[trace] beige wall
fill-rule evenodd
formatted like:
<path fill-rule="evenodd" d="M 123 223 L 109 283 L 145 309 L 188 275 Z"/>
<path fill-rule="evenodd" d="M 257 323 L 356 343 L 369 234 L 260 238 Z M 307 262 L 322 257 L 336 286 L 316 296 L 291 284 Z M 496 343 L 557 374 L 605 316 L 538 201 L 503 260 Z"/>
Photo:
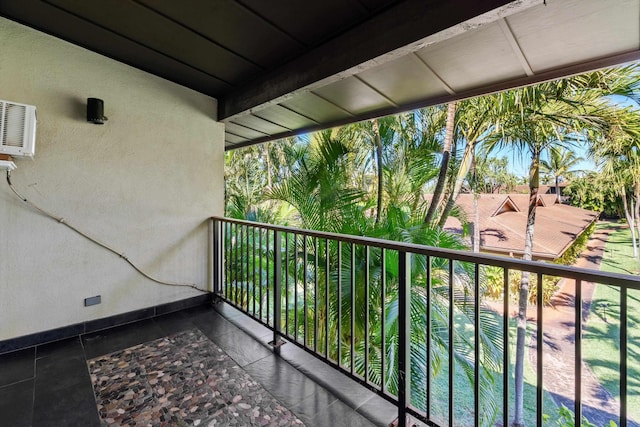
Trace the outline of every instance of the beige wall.
<path fill-rule="evenodd" d="M 207 286 L 207 217 L 223 213 L 223 125 L 215 121 L 216 103 L 214 99 L 7 20 L 0 17 L 0 99 L 36 105 L 38 121 L 35 160 L 15 160 L 18 167 L 12 174 L 13 183 L 26 197 L 123 252 L 133 261 L 159 278 Z M 197 291 L 156 285 L 138 274 L 118 257 L 87 241 L 62 225 L 29 209 L 11 193 L 3 176 L 0 182 L 0 340 L 6 339 L 198 295 Z M 102 126 L 86 123 L 86 97 L 103 98 L 108 122 Z M 102 304 L 84 308 L 83 298 L 102 294 Z"/>

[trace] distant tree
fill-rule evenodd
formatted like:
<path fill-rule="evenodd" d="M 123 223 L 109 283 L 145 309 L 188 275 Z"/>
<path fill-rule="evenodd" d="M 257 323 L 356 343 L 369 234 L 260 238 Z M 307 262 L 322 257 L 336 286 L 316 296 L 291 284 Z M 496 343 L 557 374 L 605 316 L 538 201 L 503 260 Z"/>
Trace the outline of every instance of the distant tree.
<path fill-rule="evenodd" d="M 585 176 L 574 178 L 565 188 L 563 193 L 568 199 L 570 205 L 594 211 L 601 212 L 607 217 L 614 218 L 620 217 L 623 215 L 619 198 L 614 188 L 604 175 L 598 172 L 589 172 Z"/>
<path fill-rule="evenodd" d="M 484 193 L 508 192 L 513 192 L 518 182 L 518 177 L 509 171 L 509 165 L 507 157 L 500 158 L 479 156 L 476 161 L 476 176 L 478 191 Z"/>
<path fill-rule="evenodd" d="M 559 184 L 561 179 L 570 177 L 581 171 L 574 169 L 585 158 L 577 157 L 573 151 L 562 147 L 552 147 L 549 151 L 549 160 L 541 159 L 540 166 L 542 174 L 543 173 L 549 174 L 553 179 L 555 184 L 555 192 L 558 203 L 560 201 L 560 191 Z"/>

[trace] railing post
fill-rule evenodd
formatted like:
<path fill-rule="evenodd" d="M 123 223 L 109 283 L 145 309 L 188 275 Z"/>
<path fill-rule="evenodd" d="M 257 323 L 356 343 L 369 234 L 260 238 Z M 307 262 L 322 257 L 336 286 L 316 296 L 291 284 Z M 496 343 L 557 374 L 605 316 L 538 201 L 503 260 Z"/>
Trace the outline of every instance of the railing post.
<path fill-rule="evenodd" d="M 399 251 L 399 272 L 398 293 L 399 297 L 398 322 L 398 371 L 398 427 L 405 427 L 407 420 L 407 412 L 406 410 L 410 403 L 410 316 L 411 279 L 410 275 L 411 269 L 411 255 L 403 251 Z"/>
<path fill-rule="evenodd" d="M 224 264 L 224 254 L 222 226 L 222 221 L 216 218 L 212 218 L 209 222 L 209 289 L 216 296 L 222 296 L 222 286 L 224 279 L 224 272 L 223 268 Z"/>
<path fill-rule="evenodd" d="M 215 262 L 216 258 L 215 235 L 215 229 L 217 220 L 213 218 L 210 218 L 208 224 L 208 260 L 207 267 L 208 265 L 207 280 L 207 289 L 215 295 L 215 275 L 216 269 Z"/>
<path fill-rule="evenodd" d="M 221 255 L 222 252 L 221 245 L 220 220 L 212 218 L 209 223 L 209 260 L 208 289 L 216 296 L 220 295 L 222 274 L 221 273 L 222 262 Z"/>
<path fill-rule="evenodd" d="M 274 319 L 273 322 L 273 340 L 269 344 L 273 346 L 276 353 L 279 353 L 279 349 L 283 342 L 280 340 L 281 328 L 281 305 L 282 265 L 282 252 L 281 233 L 275 229 L 274 234 L 274 244 L 273 248 L 274 258 L 274 271 L 273 312 Z"/>

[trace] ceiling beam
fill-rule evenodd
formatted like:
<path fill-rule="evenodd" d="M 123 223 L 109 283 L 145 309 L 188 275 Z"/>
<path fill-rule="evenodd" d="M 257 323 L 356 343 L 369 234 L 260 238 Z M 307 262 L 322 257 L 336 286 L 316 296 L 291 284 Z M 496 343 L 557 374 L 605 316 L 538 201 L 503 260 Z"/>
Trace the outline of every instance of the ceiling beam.
<path fill-rule="evenodd" d="M 516 39 L 510 26 L 505 18 L 498 21 L 500 27 L 508 41 L 511 47 L 513 52 L 516 56 L 521 64 L 527 76 L 533 76 L 534 73 L 521 47 Z"/>
<path fill-rule="evenodd" d="M 373 17 L 360 25 L 334 38 L 258 79 L 230 92 L 219 100 L 218 116 L 220 120 L 229 119 L 258 108 L 281 102 L 303 90 L 311 90 L 320 85 L 325 85 L 419 49 L 425 46 L 517 12 L 543 0 L 453 0 L 445 1 L 405 0 Z"/>

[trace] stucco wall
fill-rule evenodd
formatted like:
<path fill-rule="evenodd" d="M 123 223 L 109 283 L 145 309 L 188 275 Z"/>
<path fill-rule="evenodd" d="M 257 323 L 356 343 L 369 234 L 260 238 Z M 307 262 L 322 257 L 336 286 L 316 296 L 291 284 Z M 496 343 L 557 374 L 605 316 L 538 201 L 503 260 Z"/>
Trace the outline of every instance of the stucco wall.
<path fill-rule="evenodd" d="M 26 197 L 123 252 L 133 261 L 159 278 L 207 286 L 207 217 L 223 213 L 223 126 L 215 120 L 216 100 L 5 19 L 0 18 L 0 99 L 36 105 L 38 121 L 35 160 L 15 160 L 18 167 L 12 174 L 13 183 Z M 3 176 L 0 182 L 0 340 L 6 339 L 190 297 L 199 294 L 191 289 L 160 286 L 142 277 L 118 257 L 89 242 L 65 227 L 28 208 L 11 193 Z M 102 126 L 86 123 L 86 97 L 103 98 L 108 122 Z M 102 305 L 83 307 L 83 298 L 102 294 Z"/>

